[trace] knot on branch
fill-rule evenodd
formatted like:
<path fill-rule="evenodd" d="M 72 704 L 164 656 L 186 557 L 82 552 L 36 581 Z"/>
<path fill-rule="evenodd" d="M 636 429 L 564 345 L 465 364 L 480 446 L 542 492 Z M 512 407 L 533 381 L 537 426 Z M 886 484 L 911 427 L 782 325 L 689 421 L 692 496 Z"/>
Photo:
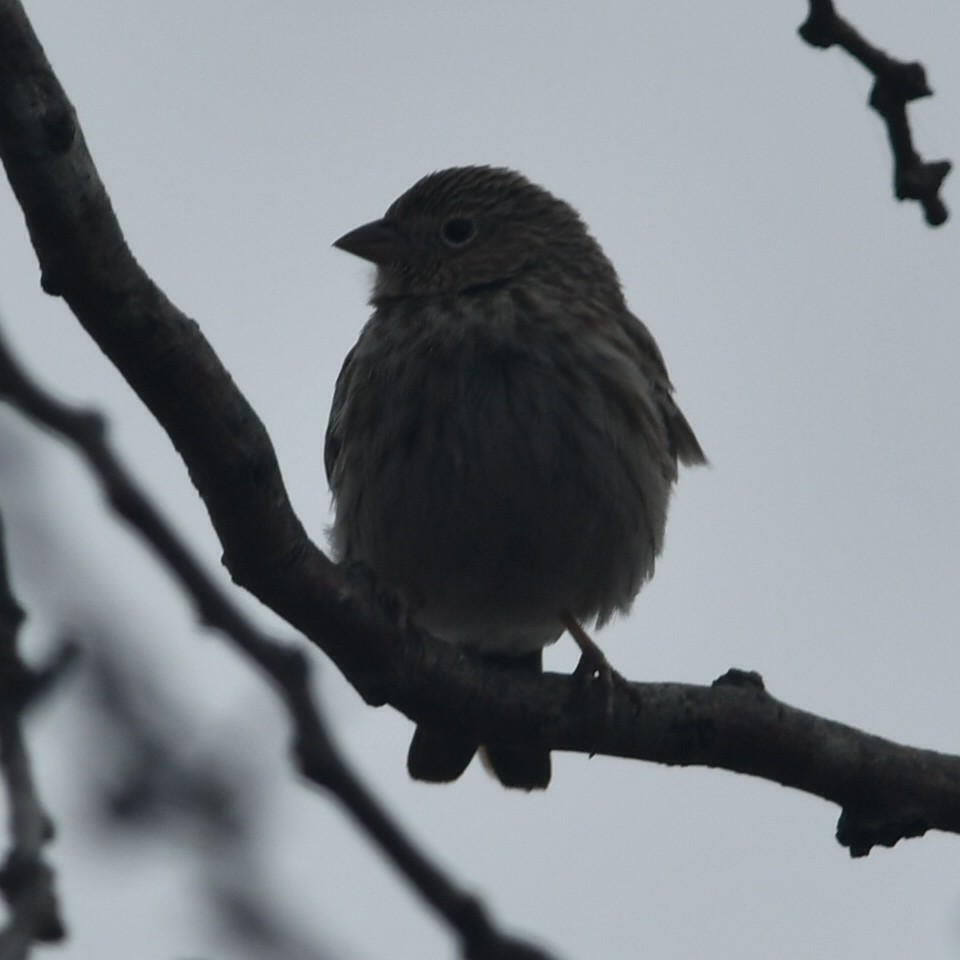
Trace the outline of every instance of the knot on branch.
<path fill-rule="evenodd" d="M 899 840 L 923 836 L 931 825 L 921 809 L 908 807 L 897 809 L 876 806 L 870 807 L 849 805 L 844 807 L 838 822 L 836 836 L 839 843 L 849 849 L 851 857 L 866 857 L 874 846 L 893 847 Z"/>
<path fill-rule="evenodd" d="M 766 689 L 762 676 L 757 671 L 747 671 L 735 668 L 731 668 L 725 673 L 713 681 L 711 686 L 716 687 L 724 686 L 743 687 L 749 687 L 762 691 Z"/>
<path fill-rule="evenodd" d="M 876 80 L 869 99 L 870 106 L 883 116 L 893 107 L 902 106 L 911 101 L 933 96 L 933 91 L 927 81 L 925 69 L 919 62 L 906 63 L 888 59 L 883 72 Z"/>
<path fill-rule="evenodd" d="M 827 49 L 839 41 L 838 21 L 831 0 L 811 0 L 808 18 L 798 29 L 800 36 L 809 44 L 818 48 Z"/>

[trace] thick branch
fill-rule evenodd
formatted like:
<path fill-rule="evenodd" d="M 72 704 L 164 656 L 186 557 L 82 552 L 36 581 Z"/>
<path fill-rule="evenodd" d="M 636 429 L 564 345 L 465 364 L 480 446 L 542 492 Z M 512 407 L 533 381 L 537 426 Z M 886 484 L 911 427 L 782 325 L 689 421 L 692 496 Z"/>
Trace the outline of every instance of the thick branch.
<path fill-rule="evenodd" d="M 909 199 L 921 202 L 928 225 L 938 226 L 946 222 L 949 213 L 939 194 L 941 185 L 952 167 L 948 160 L 925 162 L 914 148 L 906 108 L 908 102 L 934 94 L 927 82 L 924 66 L 918 62 L 908 63 L 896 60 L 870 43 L 847 21 L 836 13 L 832 0 L 810 0 L 810 14 L 799 30 L 801 37 L 812 46 L 827 48 L 838 44 L 875 76 L 875 82 L 869 101 L 870 105 L 883 119 L 886 125 L 894 160 L 894 192 L 898 200 Z"/>
<path fill-rule="evenodd" d="M 234 578 L 323 649 L 371 704 L 390 703 L 415 720 L 458 725 L 479 743 L 521 738 L 554 748 L 679 764 L 717 766 L 786 784 L 835 802 L 843 808 L 839 838 L 855 853 L 933 828 L 960 832 L 960 759 L 902 747 L 791 708 L 773 699 L 756 684 L 721 683 L 708 688 L 675 684 L 636 684 L 631 691 L 615 691 L 608 715 L 604 698 L 591 698 L 566 676 L 520 677 L 425 636 L 405 621 L 401 608 L 378 595 L 362 576 L 346 577 L 307 538 L 285 495 L 276 461 L 264 429 L 196 327 L 159 292 L 128 251 L 69 104 L 16 2 L 0 0 L 0 153 L 24 213 L 40 262 L 45 288 L 64 297 L 92 337 L 101 345 L 170 435 L 209 511 Z"/>

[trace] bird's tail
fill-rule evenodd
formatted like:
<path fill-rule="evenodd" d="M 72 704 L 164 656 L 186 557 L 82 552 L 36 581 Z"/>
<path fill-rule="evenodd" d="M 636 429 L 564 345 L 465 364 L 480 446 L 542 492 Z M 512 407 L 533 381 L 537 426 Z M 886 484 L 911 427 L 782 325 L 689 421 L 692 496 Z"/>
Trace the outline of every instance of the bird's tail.
<path fill-rule="evenodd" d="M 414 779 L 432 782 L 450 782 L 456 780 L 464 771 L 477 751 L 477 745 L 454 734 L 421 725 L 417 727 L 407 757 L 408 772 Z M 546 788 L 551 779 L 551 762 L 549 750 L 543 749 L 499 744 L 479 748 L 485 766 L 505 787 L 529 790 Z M 510 667 L 538 673 L 542 670 L 542 651 L 538 650 L 520 657 L 492 657 Z"/>

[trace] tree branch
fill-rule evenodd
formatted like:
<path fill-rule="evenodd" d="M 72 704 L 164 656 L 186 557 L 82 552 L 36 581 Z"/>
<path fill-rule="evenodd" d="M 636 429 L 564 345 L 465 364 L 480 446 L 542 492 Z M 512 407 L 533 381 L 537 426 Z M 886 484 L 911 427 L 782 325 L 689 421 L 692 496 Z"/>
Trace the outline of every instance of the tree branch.
<path fill-rule="evenodd" d="M 0 871 L 0 892 L 9 906 L 9 920 L 0 933 L 0 959 L 19 960 L 28 956 L 35 942 L 59 942 L 65 934 L 55 890 L 54 872 L 44 857 L 44 849 L 53 837 L 53 824 L 39 798 L 22 729 L 22 719 L 29 708 L 62 671 L 70 658 L 70 648 L 65 648 L 44 670 L 31 670 L 19 656 L 17 638 L 24 615 L 11 590 L 7 570 L 2 521 L 0 524 L 0 771 L 6 792 L 11 845 Z"/>
<path fill-rule="evenodd" d="M 932 828 L 960 832 L 960 758 L 900 746 L 784 705 L 765 692 L 759 682 L 733 682 L 752 675 L 732 673 L 711 687 L 674 684 L 635 684 L 606 698 L 586 696 L 580 685 L 562 676 L 523 677 L 424 635 L 407 621 L 401 606 L 378 593 L 367 578 L 337 569 L 308 538 L 290 506 L 267 433 L 197 328 L 154 285 L 129 252 L 83 139 L 73 110 L 16 0 L 0 0 L 0 151 L 40 261 L 44 288 L 62 297 L 164 427 L 183 458 L 224 547 L 224 560 L 234 579 L 323 649 L 370 704 L 390 703 L 412 719 L 458 727 L 477 742 L 523 741 L 556 749 L 606 754 L 670 764 L 715 766 L 761 777 L 829 799 L 843 808 L 838 837 L 856 855 Z"/>
<path fill-rule="evenodd" d="M 907 103 L 934 94 L 928 84 L 924 67 L 918 62 L 908 63 L 896 60 L 872 45 L 847 21 L 837 14 L 832 0 L 810 0 L 810 15 L 797 31 L 808 44 L 825 49 L 838 44 L 875 76 L 875 82 L 869 100 L 870 105 L 883 119 L 886 125 L 894 160 L 894 192 L 898 200 L 911 199 L 921 203 L 928 225 L 941 226 L 948 218 L 948 210 L 939 195 L 940 186 L 952 168 L 949 160 L 925 162 L 915 150 L 906 110 Z"/>

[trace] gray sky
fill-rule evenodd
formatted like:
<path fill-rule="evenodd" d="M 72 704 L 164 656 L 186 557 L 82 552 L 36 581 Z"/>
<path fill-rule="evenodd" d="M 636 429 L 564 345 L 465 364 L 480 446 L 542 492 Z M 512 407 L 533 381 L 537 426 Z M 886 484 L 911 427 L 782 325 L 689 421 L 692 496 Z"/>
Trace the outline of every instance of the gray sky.
<path fill-rule="evenodd" d="M 344 231 L 377 215 L 421 174 L 453 164 L 491 162 L 516 168 L 576 205 L 618 268 L 631 305 L 659 338 L 682 404 L 714 466 L 682 475 L 658 572 L 630 614 L 597 637 L 613 662 L 629 678 L 707 683 L 731 666 L 761 671 L 772 693 L 788 702 L 903 742 L 956 753 L 960 747 L 958 619 L 960 444 L 957 432 L 960 280 L 955 222 L 932 232 L 915 205 L 894 203 L 885 130 L 866 106 L 868 75 L 838 51 L 815 52 L 795 36 L 805 5 L 608 3 L 196 3 L 35 0 L 28 12 L 75 107 L 132 249 L 167 294 L 199 323 L 270 430 L 296 510 L 319 540 L 329 515 L 321 442 L 336 373 L 367 315 L 368 268 L 329 246 Z M 416 836 L 513 927 L 544 939 L 566 957 L 945 958 L 960 954 L 958 838 L 934 834 L 853 862 L 833 839 L 838 810 L 816 799 L 728 773 L 556 755 L 554 784 L 542 797 L 506 793 L 477 768 L 451 788 L 410 783 L 403 768 L 410 723 L 390 709 L 368 709 L 328 664 L 320 663 L 329 710 L 344 748 Z M 284 764 L 285 730 L 270 697 L 215 639 L 199 639 L 183 603 L 138 545 L 103 514 L 92 486 L 70 456 L 45 443 L 40 452 L 63 515 L 31 521 L 69 527 L 76 543 L 58 561 L 78 587 L 31 621 L 37 646 L 97 585 L 108 588 L 208 723 L 200 741 L 225 740 L 263 760 L 271 779 L 272 883 L 324 935 L 365 957 L 451 956 L 450 940 L 337 812 L 298 785 Z M 62 829 L 53 851 L 73 938 L 62 957 L 202 956 L 212 941 L 191 907 L 191 878 L 159 848 L 121 855 L 86 836 L 68 753 L 77 736 L 70 694 L 34 725 L 43 789 Z M 213 569 L 220 555 L 202 507 L 167 440 L 62 305 L 39 292 L 36 264 L 9 190 L 0 190 L 0 303 L 8 335 L 39 378 L 110 413 L 117 445 Z M 937 96 L 911 108 L 919 150 L 929 159 L 960 158 L 960 11 L 947 0 L 921 5 L 845 0 L 841 9 L 875 42 L 899 57 L 924 61 Z M 39 566 L 25 546 L 35 529 L 21 514 L 14 529 L 19 577 L 34 584 L 57 565 Z M 565 642 L 547 656 L 551 669 L 572 669 L 576 652 Z M 958 209 L 956 173 L 945 196 Z"/>

